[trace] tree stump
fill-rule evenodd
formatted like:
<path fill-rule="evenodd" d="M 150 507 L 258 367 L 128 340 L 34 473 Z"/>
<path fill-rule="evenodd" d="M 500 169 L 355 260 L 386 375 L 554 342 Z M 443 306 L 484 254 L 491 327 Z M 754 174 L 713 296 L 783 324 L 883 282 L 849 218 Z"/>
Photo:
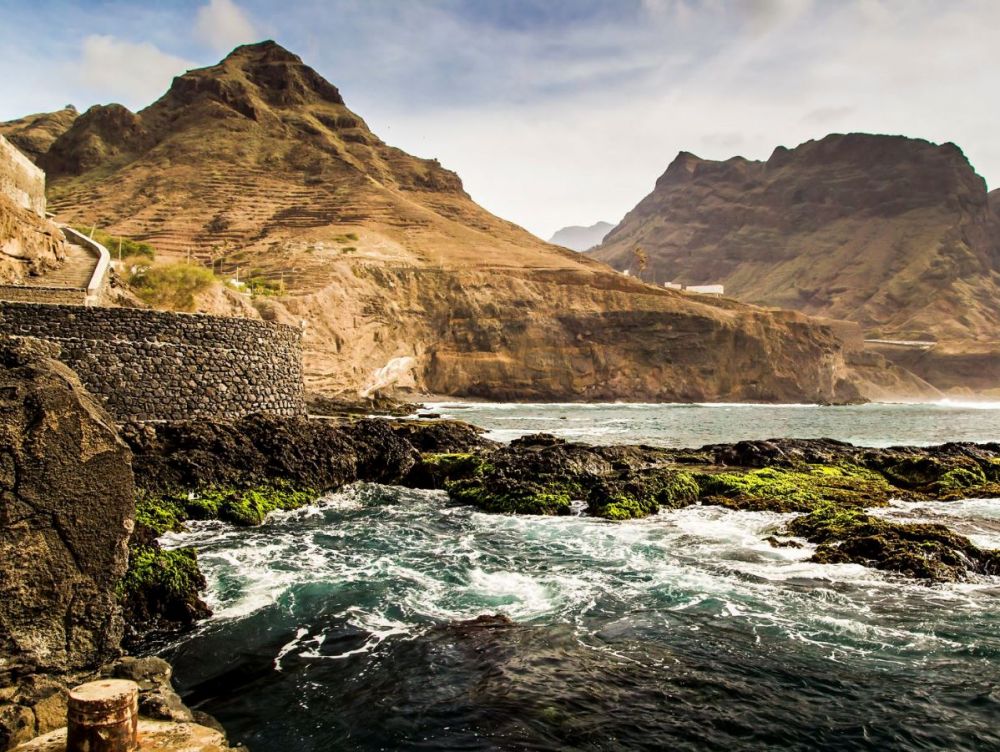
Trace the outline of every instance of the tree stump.
<path fill-rule="evenodd" d="M 81 685 L 70 691 L 68 702 L 67 737 L 67 752 L 132 752 L 137 749 L 138 701 L 138 686 L 135 682 L 124 680 L 102 680 Z"/>

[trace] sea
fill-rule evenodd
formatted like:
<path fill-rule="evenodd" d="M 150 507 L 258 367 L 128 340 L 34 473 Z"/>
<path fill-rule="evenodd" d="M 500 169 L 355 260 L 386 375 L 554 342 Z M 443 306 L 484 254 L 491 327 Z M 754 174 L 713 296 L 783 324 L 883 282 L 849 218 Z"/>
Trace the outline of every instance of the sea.
<path fill-rule="evenodd" d="M 812 548 L 772 548 L 764 539 L 790 516 L 697 505 L 636 521 L 614 523 L 581 516 L 551 518 L 491 515 L 451 504 L 444 493 L 358 483 L 330 494 L 308 508 L 273 514 L 260 528 L 238 529 L 219 522 L 202 522 L 164 539 L 164 545 L 196 547 L 215 616 L 159 652 L 174 665 L 177 686 L 189 704 L 212 715 L 253 752 L 371 750 L 1000 750 L 1000 578 L 931 586 L 853 564 L 824 565 L 808 562 Z M 1000 403 L 946 402 L 916 405 L 880 404 L 846 407 L 799 405 L 488 404 L 452 402 L 427 404 L 421 412 L 478 424 L 499 442 L 540 431 L 587 443 L 634 443 L 674 447 L 777 437 L 829 437 L 868 446 L 1000 441 Z M 1000 499 L 895 503 L 877 513 L 896 519 L 942 521 L 983 547 L 1000 548 Z"/>

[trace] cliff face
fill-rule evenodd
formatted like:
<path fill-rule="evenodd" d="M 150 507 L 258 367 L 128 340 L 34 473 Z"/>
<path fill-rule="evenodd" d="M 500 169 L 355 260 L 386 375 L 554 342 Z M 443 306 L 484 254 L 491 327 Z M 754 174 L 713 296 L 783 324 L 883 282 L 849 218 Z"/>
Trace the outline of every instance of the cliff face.
<path fill-rule="evenodd" d="M 416 364 L 403 383 L 447 394 L 503 398 L 567 398 L 832 400 L 854 396 L 837 341 L 827 330 L 795 314 L 774 314 L 736 303 L 695 300 L 621 276 L 599 263 L 544 242 L 483 210 L 468 198 L 457 175 L 432 160 L 418 159 L 385 144 L 345 105 L 337 89 L 280 46 L 267 42 L 238 48 L 218 65 L 180 75 L 161 99 L 136 115 L 117 107 L 96 108 L 81 116 L 39 159 L 50 171 L 50 205 L 69 221 L 96 222 L 109 231 L 149 241 L 162 257 L 194 257 L 230 276 L 252 277 L 285 286 L 286 294 L 257 303 L 262 316 L 305 324 L 306 371 L 309 385 L 327 392 L 358 388 L 392 358 L 413 356 Z"/>
<path fill-rule="evenodd" d="M 65 256 L 62 234 L 54 224 L 45 218 L 44 174 L 0 134 L 0 283 L 18 283 L 57 265 Z"/>
<path fill-rule="evenodd" d="M 61 673 L 96 668 L 117 650 L 123 628 L 114 588 L 126 570 L 126 546 L 135 514 L 130 452 L 119 438 L 109 417 L 84 390 L 75 375 L 36 346 L 0 341 L 0 385 L 5 399 L 0 406 L 0 438 L 5 449 L 0 514 L 0 686 L 31 673 Z"/>
<path fill-rule="evenodd" d="M 52 352 L 41 346 L 0 338 L 0 446 L 4 447 L 0 467 L 0 737 L 1 750 L 66 724 L 65 690 L 117 655 L 124 627 L 115 589 L 127 566 L 127 542 L 133 526 L 135 507 L 131 455 L 105 412 L 86 393 L 74 373 L 50 357 Z"/>
<path fill-rule="evenodd" d="M 985 185 L 956 146 L 899 137 L 854 134 L 828 136 L 790 150 L 779 146 L 765 163 L 737 157 L 720 163 L 685 153 L 679 154 L 652 190 L 592 254 L 620 269 L 636 268 L 635 248 L 641 247 L 650 258 L 644 278 L 657 283 L 725 284 L 727 293 L 749 302 L 781 306 L 860 323 L 870 336 L 896 339 L 993 340 L 1000 320 L 1000 236 L 996 192 L 988 199 Z"/>

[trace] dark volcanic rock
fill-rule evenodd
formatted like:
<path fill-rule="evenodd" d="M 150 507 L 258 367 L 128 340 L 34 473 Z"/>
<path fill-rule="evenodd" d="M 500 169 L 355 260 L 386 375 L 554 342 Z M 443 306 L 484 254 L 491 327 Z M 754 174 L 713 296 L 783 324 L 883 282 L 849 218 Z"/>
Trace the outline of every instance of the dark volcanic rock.
<path fill-rule="evenodd" d="M 122 435 L 133 450 L 136 474 L 140 487 L 161 491 L 217 485 L 242 486 L 274 480 L 284 480 L 321 491 L 333 489 L 358 480 L 386 483 L 399 482 L 416 463 L 416 453 L 408 441 L 395 433 L 388 422 L 380 420 L 362 420 L 342 423 L 330 421 L 255 415 L 236 422 L 215 422 L 207 420 L 183 421 L 152 424 L 127 424 L 122 427 Z"/>
<path fill-rule="evenodd" d="M 0 342 L 0 598 L 0 685 L 17 676 L 41 671 L 62 672 L 96 667 L 117 651 L 123 628 L 114 589 L 126 569 L 126 545 L 134 521 L 134 492 L 129 450 L 119 439 L 109 416 L 91 399 L 72 372 L 35 346 Z"/>
<path fill-rule="evenodd" d="M 0 339 L 0 750 L 66 724 L 65 689 L 80 682 L 118 651 L 124 627 L 115 589 L 126 569 L 126 545 L 133 525 L 135 502 L 129 450 L 119 439 L 109 416 L 89 397 L 72 371 L 51 358 L 50 348 Z"/>

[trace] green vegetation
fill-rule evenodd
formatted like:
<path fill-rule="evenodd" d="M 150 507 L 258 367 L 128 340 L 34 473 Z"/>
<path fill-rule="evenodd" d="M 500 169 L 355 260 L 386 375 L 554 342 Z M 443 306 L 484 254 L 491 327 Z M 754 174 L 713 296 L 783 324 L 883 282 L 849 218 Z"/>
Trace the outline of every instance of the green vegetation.
<path fill-rule="evenodd" d="M 156 538 L 168 532 L 175 532 L 181 530 L 184 520 L 189 517 L 183 503 L 178 499 L 155 495 L 141 490 L 137 493 L 136 504 L 136 524 L 149 530 Z"/>
<path fill-rule="evenodd" d="M 277 481 L 271 484 L 245 488 L 205 487 L 193 492 L 180 492 L 156 495 L 141 492 L 137 500 L 137 523 L 142 524 L 158 536 L 170 531 L 178 531 L 187 519 L 218 519 L 242 526 L 255 526 L 261 524 L 271 511 L 296 509 L 313 502 L 319 495 L 316 491 Z"/>
<path fill-rule="evenodd" d="M 962 498 L 969 489 L 985 486 L 988 482 L 985 474 L 979 466 L 957 468 L 946 472 L 933 484 L 934 494 L 943 499 Z"/>
<path fill-rule="evenodd" d="M 734 508 L 786 512 L 795 511 L 808 512 L 824 502 L 834 502 L 842 506 L 855 507 L 883 506 L 887 503 L 892 487 L 880 474 L 856 465 L 843 464 L 839 465 L 808 465 L 798 469 L 766 468 L 739 473 L 699 474 L 697 478 L 703 502 Z"/>
<path fill-rule="evenodd" d="M 148 546 L 138 546 L 131 550 L 128 570 L 118 586 L 119 600 L 149 602 L 153 593 L 160 600 L 186 599 L 192 593 L 196 593 L 205 586 L 205 580 L 198 567 L 196 551 L 189 548 L 169 550 Z"/>
<path fill-rule="evenodd" d="M 656 513 L 662 508 L 678 508 L 695 503 L 699 497 L 699 487 L 694 477 L 686 471 L 667 469 L 659 469 L 640 472 L 629 472 L 615 479 L 602 480 L 591 487 L 588 494 L 588 511 L 593 515 L 612 520 L 624 520 L 644 517 Z"/>
<path fill-rule="evenodd" d="M 251 276 L 244 281 L 253 296 L 279 296 L 285 294 L 286 288 L 283 280 L 275 280 L 267 278 L 263 276 Z"/>
<path fill-rule="evenodd" d="M 217 280 L 212 271 L 202 266 L 180 262 L 163 265 L 144 267 L 127 277 L 129 286 L 143 301 L 157 308 L 181 311 L 193 311 L 195 295 L 207 289 Z"/>
<path fill-rule="evenodd" d="M 118 236 L 113 236 L 101 230 L 84 227 L 73 227 L 78 232 L 91 238 L 106 247 L 110 255 L 115 259 L 124 258 L 151 260 L 155 257 L 155 249 L 149 244 Z"/>
<path fill-rule="evenodd" d="M 359 240 L 359 236 L 355 232 L 348 233 L 334 236 L 334 241 L 343 245 L 347 244 L 349 242 L 356 242 Z"/>
<path fill-rule="evenodd" d="M 484 511 L 498 513 L 546 515 L 565 515 L 570 513 L 572 498 L 581 496 L 579 487 L 571 483 L 557 482 L 538 482 L 478 476 L 470 479 L 453 481 L 446 484 L 449 497 L 457 503 L 470 504 Z"/>

